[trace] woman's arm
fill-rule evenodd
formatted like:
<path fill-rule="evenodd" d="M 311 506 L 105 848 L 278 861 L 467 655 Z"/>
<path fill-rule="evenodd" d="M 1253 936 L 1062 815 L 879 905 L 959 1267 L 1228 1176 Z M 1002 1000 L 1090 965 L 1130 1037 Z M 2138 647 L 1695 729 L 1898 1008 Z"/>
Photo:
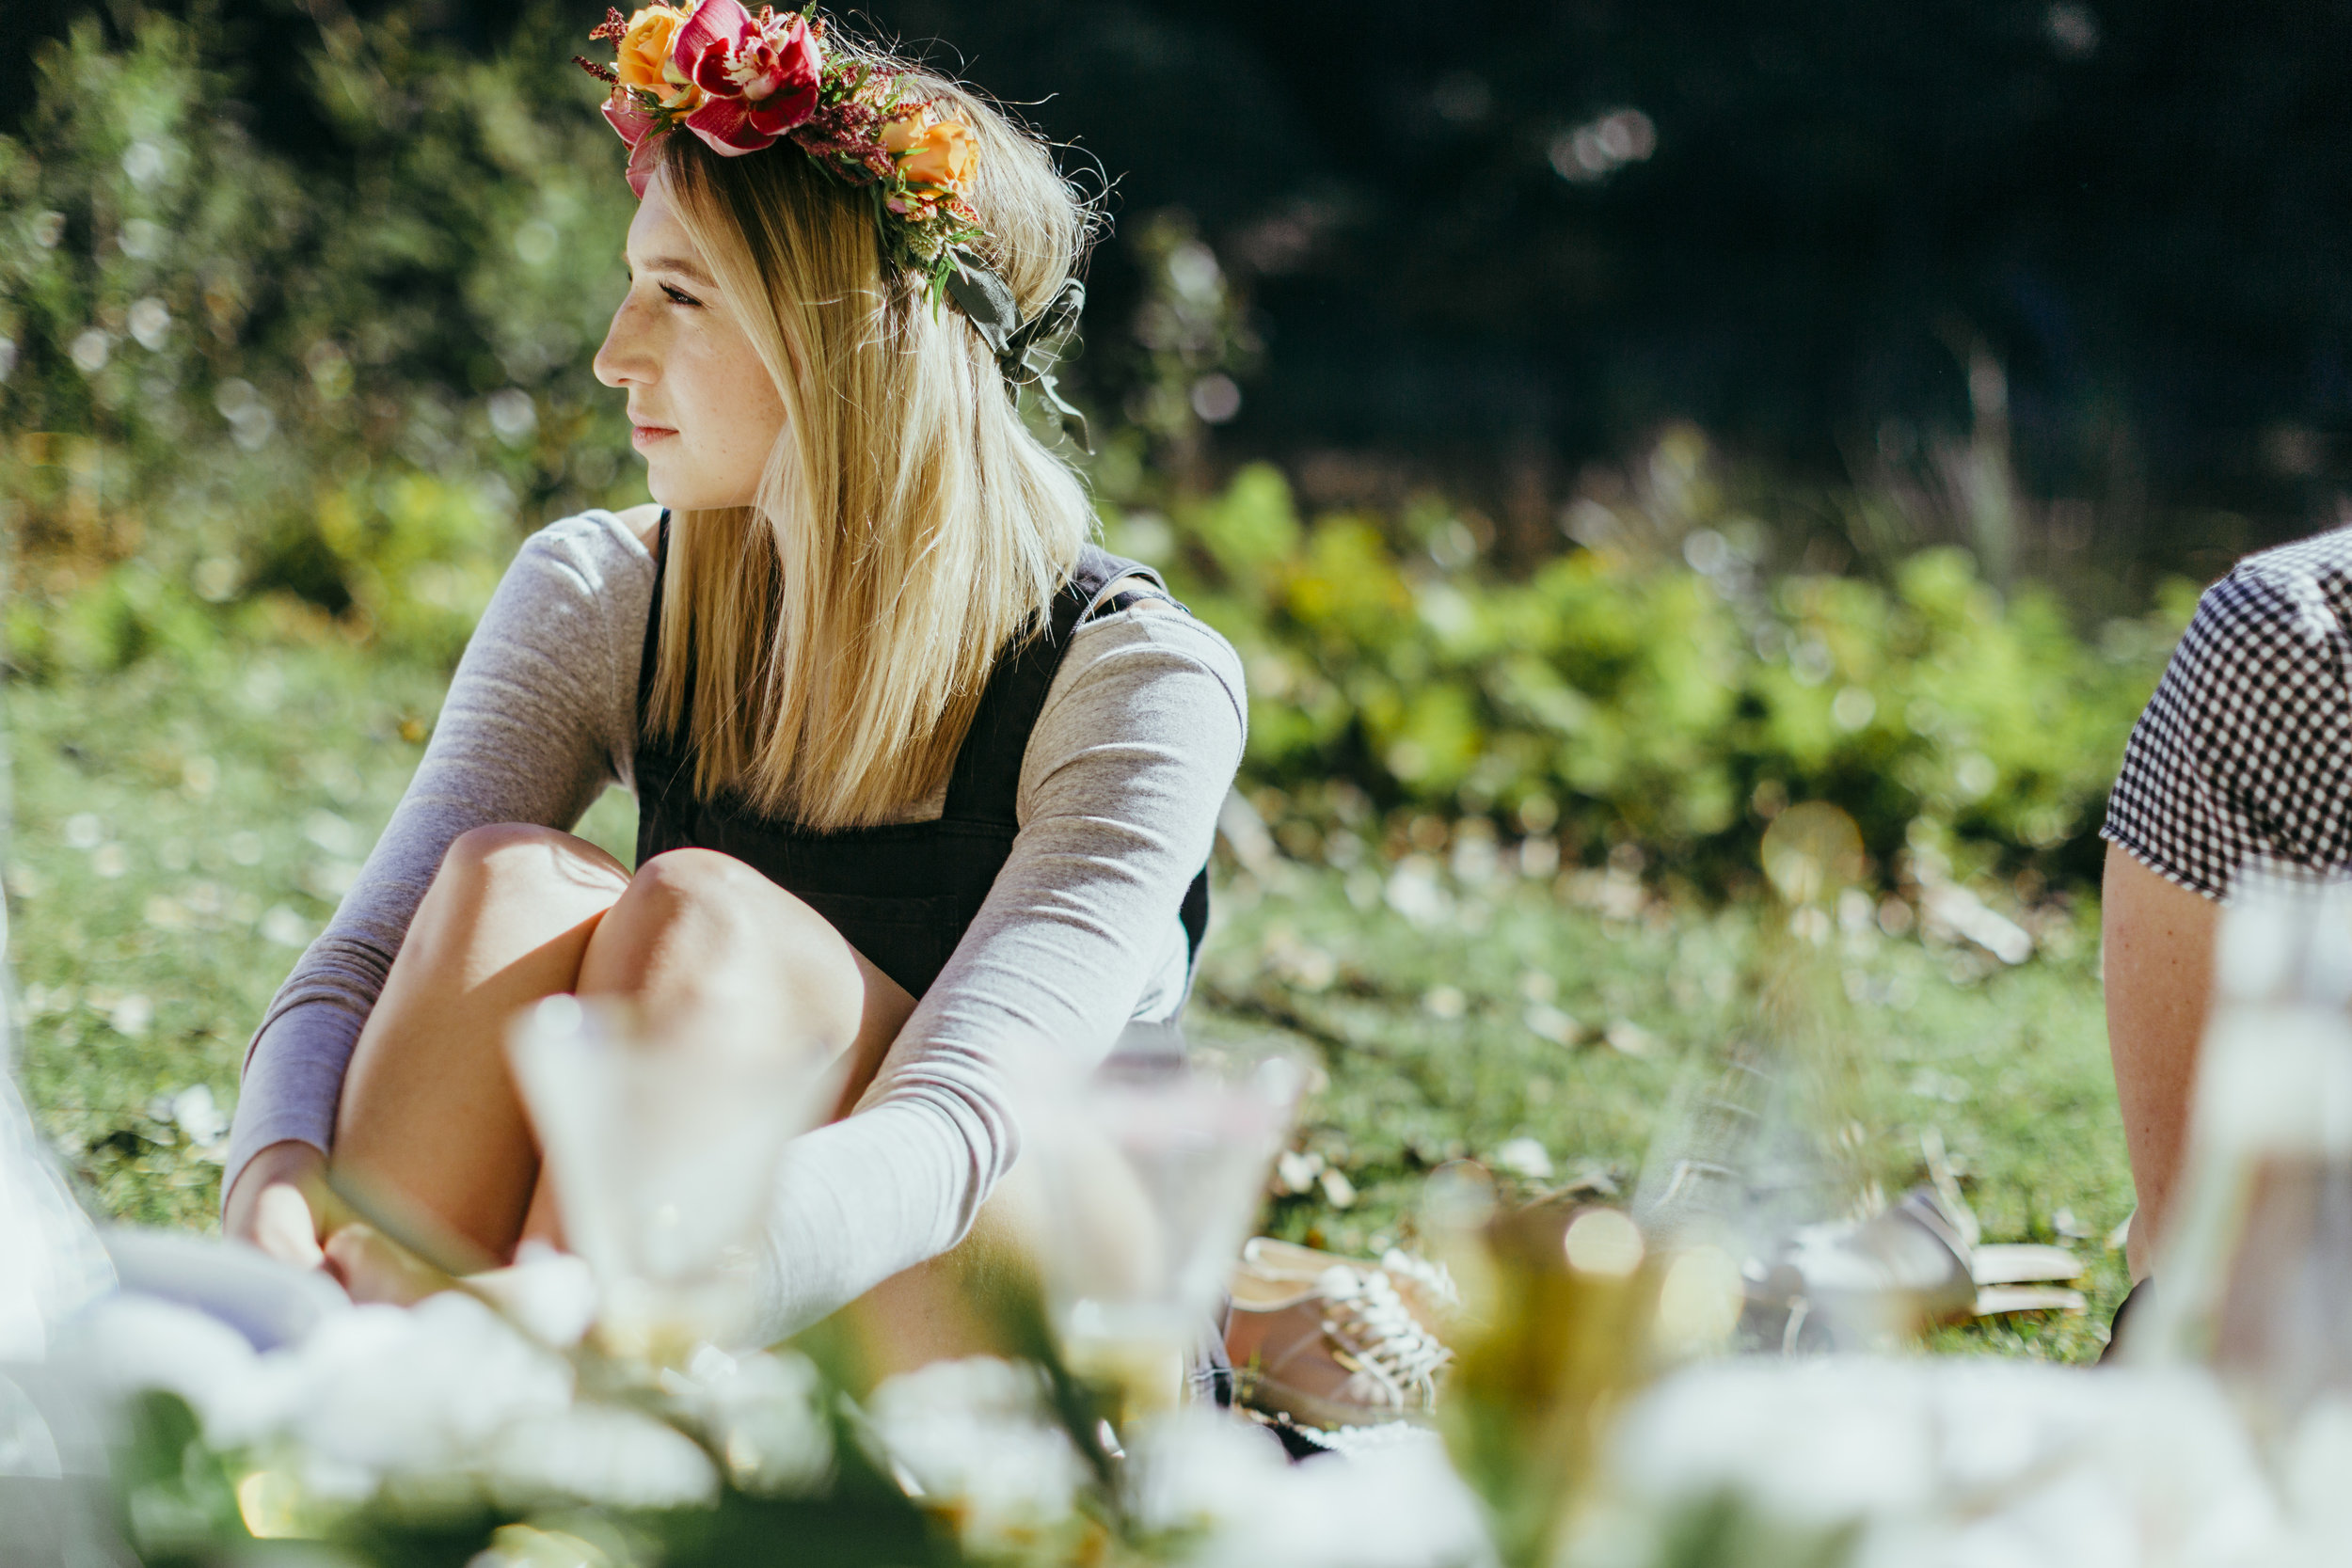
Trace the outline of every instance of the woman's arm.
<path fill-rule="evenodd" d="M 1169 608 L 1138 608 L 1089 626 L 1074 640 L 1025 754 L 1016 842 L 978 916 L 898 1038 L 856 1114 L 797 1140 L 787 1150 L 764 1249 L 761 1331 L 771 1338 L 796 1330 L 958 1243 L 1020 1149 L 1010 1070 L 1026 1053 L 1049 1053 L 1067 1071 L 1085 1072 L 1103 1058 L 1154 984 L 1170 975 L 1166 994 L 1151 997 L 1154 1016 L 1172 1016 L 1184 993 L 1184 937 L 1177 915 L 1184 890 L 1206 860 L 1246 736 L 1242 673 L 1232 649 L 1214 632 Z"/>
<path fill-rule="evenodd" d="M 2103 885 L 2104 980 L 2110 1049 L 2138 1204 L 2128 1237 L 2127 1262 L 2135 1284 L 2148 1275 L 2181 1160 L 2199 1050 L 2207 1009 L 2218 905 L 2143 866 L 2121 847 L 2109 844 Z"/>
<path fill-rule="evenodd" d="M 568 828 L 632 760 L 637 661 L 652 581 L 652 563 L 635 531 L 611 514 L 593 514 L 551 525 L 528 540 L 502 579 L 460 662 L 424 757 L 350 893 L 278 991 L 247 1053 L 225 1177 L 224 1226 L 230 1235 L 289 1251 L 294 1197 L 263 1196 L 279 1188 L 304 1197 L 314 1227 L 325 1222 L 311 1173 L 323 1167 L 349 1055 L 449 843 L 469 828 L 508 821 Z"/>

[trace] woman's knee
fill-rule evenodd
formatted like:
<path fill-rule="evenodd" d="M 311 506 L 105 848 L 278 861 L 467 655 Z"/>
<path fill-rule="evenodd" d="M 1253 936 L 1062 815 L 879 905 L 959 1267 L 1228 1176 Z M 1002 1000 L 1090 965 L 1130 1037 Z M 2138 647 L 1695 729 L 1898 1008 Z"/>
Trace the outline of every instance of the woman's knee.
<path fill-rule="evenodd" d="M 628 872 L 612 855 L 587 841 L 555 829 L 526 823 L 495 823 L 469 830 L 451 841 L 433 885 L 473 899 L 511 891 L 541 895 L 573 893 L 615 896 L 628 882 Z"/>
<path fill-rule="evenodd" d="M 729 981 L 752 979 L 778 989 L 803 1006 L 839 1001 L 853 1034 L 862 987 L 856 960 L 845 939 L 815 910 L 737 858 L 703 848 L 680 848 L 653 857 L 640 866 L 594 938 L 581 982 L 587 990 L 593 971 L 600 986 L 634 990 L 655 981 L 679 989 L 733 989 Z"/>

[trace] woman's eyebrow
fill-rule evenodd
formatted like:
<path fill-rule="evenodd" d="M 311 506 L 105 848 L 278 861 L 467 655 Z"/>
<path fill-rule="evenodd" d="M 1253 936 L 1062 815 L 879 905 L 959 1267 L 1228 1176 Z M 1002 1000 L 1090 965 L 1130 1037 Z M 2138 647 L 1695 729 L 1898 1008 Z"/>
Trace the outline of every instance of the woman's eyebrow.
<path fill-rule="evenodd" d="M 644 270 L 672 272 L 707 287 L 715 287 L 715 280 L 694 261 L 683 257 L 657 256 L 646 260 L 643 264 Z"/>

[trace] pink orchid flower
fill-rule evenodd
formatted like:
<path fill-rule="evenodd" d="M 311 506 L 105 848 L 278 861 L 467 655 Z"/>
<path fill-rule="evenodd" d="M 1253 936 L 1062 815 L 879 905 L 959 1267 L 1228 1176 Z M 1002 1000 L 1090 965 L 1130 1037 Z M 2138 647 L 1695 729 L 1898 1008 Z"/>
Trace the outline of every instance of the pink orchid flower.
<path fill-rule="evenodd" d="M 657 139 L 649 135 L 656 119 L 626 87 L 616 87 L 601 111 L 630 150 L 626 172 L 632 194 L 643 199 L 658 155 Z"/>
<path fill-rule="evenodd" d="M 736 0 L 701 0 L 677 34 L 670 55 L 673 65 L 705 92 L 704 102 L 681 122 L 716 151 L 731 156 L 762 150 L 807 119 L 818 107 L 824 65 L 817 39 L 803 15 L 764 9 L 756 20 Z"/>

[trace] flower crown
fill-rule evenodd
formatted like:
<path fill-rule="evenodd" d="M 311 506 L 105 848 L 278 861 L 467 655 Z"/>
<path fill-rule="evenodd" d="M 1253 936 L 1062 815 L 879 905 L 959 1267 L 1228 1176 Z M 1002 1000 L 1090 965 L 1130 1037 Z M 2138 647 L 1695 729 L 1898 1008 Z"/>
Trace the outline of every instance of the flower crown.
<path fill-rule="evenodd" d="M 1057 390 L 1050 342 L 1074 325 L 1085 293 L 1074 277 L 1036 317 L 1023 323 L 1011 290 L 973 248 L 991 237 L 963 195 L 977 168 L 980 149 L 971 128 L 914 90 L 908 79 L 847 52 L 828 52 L 825 22 L 810 4 L 800 10 L 748 12 L 738 0 L 656 0 L 627 19 L 615 8 L 589 37 L 614 41 L 618 59 L 612 68 L 575 55 L 580 68 L 612 87 L 602 112 L 630 150 L 626 177 L 641 199 L 653 171 L 660 136 L 682 127 L 722 156 L 738 157 L 787 142 L 844 184 L 868 192 L 882 253 L 891 268 L 921 277 L 935 308 L 945 298 L 973 321 L 1011 385 L 1035 384 L 1047 405 L 1084 440 L 1084 419 Z"/>

